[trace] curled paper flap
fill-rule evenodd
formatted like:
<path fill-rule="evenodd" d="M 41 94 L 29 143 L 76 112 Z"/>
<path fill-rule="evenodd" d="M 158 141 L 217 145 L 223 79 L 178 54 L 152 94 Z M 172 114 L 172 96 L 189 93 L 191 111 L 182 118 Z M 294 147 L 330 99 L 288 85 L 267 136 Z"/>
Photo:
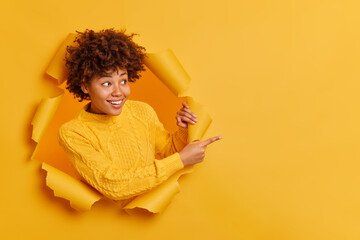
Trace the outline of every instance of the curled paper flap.
<path fill-rule="evenodd" d="M 32 138 L 32 139 L 38 143 L 41 139 L 46 129 L 55 113 L 60 102 L 62 98 L 63 94 L 60 95 L 56 97 L 52 98 L 50 98 L 42 99 L 34 116 L 32 120 L 31 125 L 33 125 Z"/>
<path fill-rule="evenodd" d="M 138 196 L 123 208 L 128 210 L 136 208 L 142 208 L 147 210 L 153 213 L 161 213 L 170 203 L 173 197 L 179 192 L 180 192 L 179 185 L 178 181 L 179 177 L 185 174 L 193 172 L 193 166 L 190 166 L 179 171 L 172 176 L 166 181 L 160 185 L 149 192 Z"/>
<path fill-rule="evenodd" d="M 45 163 L 42 163 L 42 169 L 47 170 L 46 185 L 53 190 L 56 197 L 60 197 L 69 200 L 71 207 L 79 211 L 83 211 L 90 210 L 92 205 L 97 201 L 101 199 L 102 195 L 97 192 L 92 188 L 84 183 L 77 180 L 65 173 Z"/>
<path fill-rule="evenodd" d="M 189 106 L 192 112 L 196 114 L 198 122 L 194 125 L 190 124 L 188 126 L 188 141 L 191 142 L 195 140 L 201 140 L 204 135 L 209 127 L 212 121 L 210 115 L 206 112 L 204 107 L 200 104 L 194 101 L 193 97 L 188 97 L 187 100 Z"/>
<path fill-rule="evenodd" d="M 159 53 L 150 53 L 145 57 L 144 62 L 147 67 L 177 96 L 180 97 L 185 96 L 185 91 L 189 88 L 190 80 L 189 76 L 183 67 L 174 54 L 170 48 L 164 51 Z"/>
<path fill-rule="evenodd" d="M 47 74 L 58 80 L 58 84 L 60 84 L 64 81 L 65 81 L 67 77 L 67 73 L 65 69 L 65 62 L 64 60 L 66 52 L 66 47 L 74 44 L 74 39 L 75 41 L 76 34 L 72 33 L 70 33 L 60 47 L 51 61 L 46 71 Z"/>

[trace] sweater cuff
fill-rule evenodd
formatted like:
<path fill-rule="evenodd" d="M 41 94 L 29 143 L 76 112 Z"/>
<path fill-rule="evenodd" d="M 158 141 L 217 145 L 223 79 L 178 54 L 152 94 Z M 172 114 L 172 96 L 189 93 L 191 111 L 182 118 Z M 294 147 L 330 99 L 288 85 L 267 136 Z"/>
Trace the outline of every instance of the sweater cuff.
<path fill-rule="evenodd" d="M 184 143 L 187 144 L 188 142 L 188 128 L 179 127 L 178 134 L 179 139 Z"/>
<path fill-rule="evenodd" d="M 175 153 L 175 154 L 169 156 L 161 160 L 155 159 L 157 169 L 159 177 L 167 179 L 168 178 L 175 173 L 181 169 L 185 167 L 184 166 L 181 160 L 179 153 Z"/>

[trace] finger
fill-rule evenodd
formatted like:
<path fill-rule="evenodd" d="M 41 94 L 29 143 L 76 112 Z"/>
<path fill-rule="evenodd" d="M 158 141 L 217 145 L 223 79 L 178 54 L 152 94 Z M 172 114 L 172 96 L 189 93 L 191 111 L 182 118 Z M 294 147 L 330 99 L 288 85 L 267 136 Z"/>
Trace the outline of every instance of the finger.
<path fill-rule="evenodd" d="M 178 126 L 184 128 L 188 128 L 188 125 L 185 123 L 181 122 L 177 124 Z"/>
<path fill-rule="evenodd" d="M 177 117 L 177 125 L 180 127 L 187 128 L 187 124 L 182 122 L 180 117 Z"/>
<path fill-rule="evenodd" d="M 178 117 L 177 120 L 177 125 L 180 127 L 187 128 L 187 123 L 184 123 L 181 119 L 181 117 Z"/>
<path fill-rule="evenodd" d="M 182 109 L 181 110 L 186 112 L 190 114 L 194 117 L 196 118 L 198 116 L 189 109 L 185 108 L 184 108 Z"/>
<path fill-rule="evenodd" d="M 178 116 L 176 117 L 177 123 L 177 124 L 181 123 L 181 119 L 180 116 Z"/>
<path fill-rule="evenodd" d="M 181 122 L 186 122 L 191 124 L 195 124 L 196 122 L 192 120 L 192 119 L 185 116 L 180 116 Z"/>
<path fill-rule="evenodd" d="M 183 111 L 180 110 L 178 113 L 178 116 L 183 116 L 188 118 L 195 122 L 197 122 L 197 119 L 193 117 L 190 113 Z"/>
<path fill-rule="evenodd" d="M 185 102 L 182 102 L 183 107 L 189 109 L 189 105 Z"/>
<path fill-rule="evenodd" d="M 223 138 L 220 136 L 216 136 L 218 137 L 213 137 L 206 140 L 202 142 L 203 146 L 206 146 L 212 143 L 221 139 Z"/>

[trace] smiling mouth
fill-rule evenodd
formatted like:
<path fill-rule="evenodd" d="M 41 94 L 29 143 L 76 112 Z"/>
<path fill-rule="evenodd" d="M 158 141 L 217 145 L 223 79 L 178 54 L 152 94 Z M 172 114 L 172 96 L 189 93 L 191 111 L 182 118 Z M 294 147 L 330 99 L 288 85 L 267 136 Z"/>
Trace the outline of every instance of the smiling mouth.
<path fill-rule="evenodd" d="M 115 105 L 119 105 L 125 100 L 123 99 L 121 100 L 113 101 L 107 100 L 110 104 Z"/>

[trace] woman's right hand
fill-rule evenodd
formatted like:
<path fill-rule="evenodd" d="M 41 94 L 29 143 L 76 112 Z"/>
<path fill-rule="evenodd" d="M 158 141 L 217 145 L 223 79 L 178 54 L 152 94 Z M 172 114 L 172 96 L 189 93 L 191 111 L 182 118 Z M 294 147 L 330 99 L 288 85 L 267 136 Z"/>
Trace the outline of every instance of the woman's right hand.
<path fill-rule="evenodd" d="M 186 145 L 179 153 L 179 154 L 184 166 L 187 166 L 196 164 L 202 162 L 205 156 L 205 151 L 207 146 L 212 143 L 221 139 L 223 138 L 220 136 L 216 136 L 218 137 L 213 137 L 208 139 L 204 141 L 194 141 Z"/>

